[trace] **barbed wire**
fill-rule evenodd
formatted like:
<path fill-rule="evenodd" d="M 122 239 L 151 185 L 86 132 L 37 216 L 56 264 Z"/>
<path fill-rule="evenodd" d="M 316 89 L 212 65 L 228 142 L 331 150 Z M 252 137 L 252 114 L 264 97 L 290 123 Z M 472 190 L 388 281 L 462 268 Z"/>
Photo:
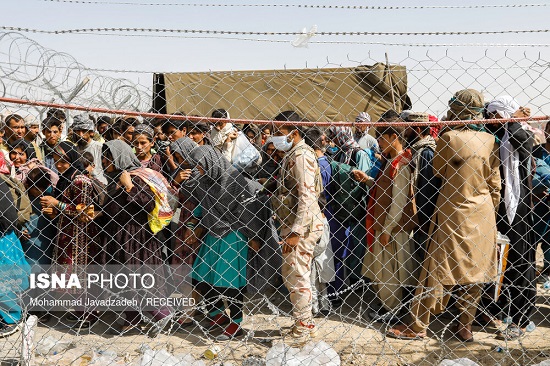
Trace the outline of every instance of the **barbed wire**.
<path fill-rule="evenodd" d="M 155 28 L 137 28 L 133 27 L 121 28 L 78 28 L 72 29 L 50 30 L 11 26 L 0 26 L 1 30 L 22 32 L 46 34 L 76 34 L 102 32 L 138 32 L 161 33 L 207 34 L 249 35 L 264 36 L 292 36 L 303 35 L 307 33 L 294 31 L 290 32 L 256 31 L 211 30 L 193 29 Z M 314 36 L 437 36 L 460 35 L 486 35 L 509 34 L 530 34 L 549 33 L 550 29 L 537 29 L 535 30 L 510 30 L 488 31 L 448 31 L 426 32 L 394 32 L 346 31 L 326 31 L 314 32 Z"/>
<path fill-rule="evenodd" d="M 105 75 L 97 74 L 95 70 L 87 68 L 70 55 L 62 52 L 58 52 L 44 47 L 20 33 L 12 32 L 0 32 L 0 53 L 7 58 L 0 65 L 0 76 L 2 80 L 0 87 L 0 95 L 21 97 L 69 102 L 74 100 L 81 104 L 89 104 L 95 106 L 105 106 L 130 108 L 138 110 L 147 110 L 151 106 L 147 103 L 149 91 L 128 79 L 110 77 Z"/>
<path fill-rule="evenodd" d="M 194 7 L 242 7 L 265 8 L 303 8 L 326 9 L 335 10 L 333 9 L 366 10 L 410 10 L 433 9 L 459 9 L 512 8 L 521 8 L 546 7 L 550 4 L 545 3 L 531 4 L 503 4 L 463 5 L 420 5 L 398 6 L 379 6 L 357 5 L 326 5 L 304 4 L 229 4 L 181 3 L 144 3 L 116 1 L 102 1 L 72 0 L 41 0 L 47 2 L 82 4 L 105 5 L 119 5 L 142 6 L 171 6 Z"/>
<path fill-rule="evenodd" d="M 538 44 L 518 43 L 514 44 L 496 43 L 413 43 L 409 42 L 405 43 L 391 42 L 356 41 L 308 41 L 308 44 L 327 44 L 331 45 L 344 44 L 367 45 L 398 46 L 397 47 L 456 47 L 497 47 L 501 48 L 512 47 L 525 47 L 529 48 L 544 47 L 550 47 L 550 44 Z M 127 34 L 107 33 L 86 33 L 79 34 L 91 35 L 123 37 L 161 38 L 194 39 L 227 40 L 234 41 L 273 43 L 291 43 L 292 40 L 259 39 L 253 38 L 229 37 L 205 36 L 164 35 Z"/>

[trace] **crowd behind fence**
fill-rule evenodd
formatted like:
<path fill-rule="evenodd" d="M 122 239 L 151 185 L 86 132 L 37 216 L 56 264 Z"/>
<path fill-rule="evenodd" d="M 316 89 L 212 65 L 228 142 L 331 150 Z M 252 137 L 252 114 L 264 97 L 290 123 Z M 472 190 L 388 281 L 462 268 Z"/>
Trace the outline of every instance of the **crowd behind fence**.
<path fill-rule="evenodd" d="M 116 86 L 119 103 L 102 103 L 103 92 L 88 88 L 77 105 L 49 102 L 44 98 L 23 101 L 20 86 L 36 88 L 36 79 L 21 81 L 8 72 L 2 102 L 5 109 L 0 128 L 0 253 L 0 359 L 27 359 L 29 343 L 38 363 L 80 362 L 146 364 L 149 358 L 194 363 L 199 356 L 234 362 L 281 364 L 291 359 L 306 365 L 312 358 L 333 364 L 436 364 L 447 358 L 467 357 L 481 364 L 535 364 L 546 359 L 549 345 L 547 290 L 550 286 L 550 126 L 545 115 L 547 79 L 541 58 L 527 66 L 525 58 L 505 67 L 485 57 L 477 68 L 467 69 L 448 57 L 413 62 L 406 70 L 379 63 L 379 75 L 359 67 L 352 71 L 375 80 L 372 95 L 381 100 L 339 109 L 319 96 L 317 105 L 308 91 L 295 89 L 293 109 L 277 98 L 246 90 L 247 100 L 223 104 L 240 90 L 228 81 L 251 75 L 213 75 L 229 92 L 203 80 L 186 91 L 163 93 L 156 74 L 152 108 L 175 114 L 140 112 L 142 88 L 132 86 L 127 98 Z M 480 92 L 469 85 L 499 79 L 495 93 Z M 433 85 L 448 80 L 448 97 L 437 96 Z M 252 120 L 236 107 L 244 104 L 258 109 Z M 265 74 L 259 80 L 274 90 L 277 77 Z M 309 71 L 320 79 L 332 79 L 329 71 Z M 219 105 L 197 91 L 210 88 Z M 177 74 L 162 74 L 164 89 Z M 285 73 L 297 81 L 300 73 L 290 70 Z M 27 106 L 44 108 L 39 116 Z M 60 350 L 73 341 L 75 350 Z M 299 355 L 287 347 L 302 348 Z M 181 110 L 187 102 L 193 110 Z"/>

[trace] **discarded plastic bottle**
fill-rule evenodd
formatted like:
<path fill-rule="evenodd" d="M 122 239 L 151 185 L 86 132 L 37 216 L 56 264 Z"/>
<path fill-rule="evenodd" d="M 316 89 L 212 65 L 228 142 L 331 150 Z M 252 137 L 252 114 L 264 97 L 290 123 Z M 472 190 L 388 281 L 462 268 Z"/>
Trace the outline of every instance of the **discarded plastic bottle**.
<path fill-rule="evenodd" d="M 526 332 L 531 332 L 535 330 L 536 328 L 536 326 L 533 321 L 529 321 L 531 322 L 527 325 L 526 330 Z"/>
<path fill-rule="evenodd" d="M 502 321 L 503 324 L 512 324 L 513 320 L 512 321 L 512 317 L 508 316 L 509 317 L 505 317 Z"/>
<path fill-rule="evenodd" d="M 504 351 L 504 349 L 502 347 L 498 346 L 496 346 L 495 349 L 496 352 L 500 353 Z"/>
<path fill-rule="evenodd" d="M 550 279 L 548 279 L 545 283 L 544 281 L 543 288 L 546 290 L 550 290 Z"/>

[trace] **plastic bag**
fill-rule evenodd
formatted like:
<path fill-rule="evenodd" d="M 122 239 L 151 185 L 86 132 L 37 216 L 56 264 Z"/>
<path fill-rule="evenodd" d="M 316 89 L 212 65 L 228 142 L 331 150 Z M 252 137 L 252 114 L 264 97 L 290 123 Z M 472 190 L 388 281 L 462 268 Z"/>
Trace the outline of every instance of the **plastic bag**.
<path fill-rule="evenodd" d="M 35 350 L 36 354 L 41 355 L 54 355 L 62 352 L 70 348 L 74 347 L 73 341 L 64 340 L 66 341 L 59 340 L 52 336 L 48 336 L 48 337 L 41 339 L 38 343 Z"/>
<path fill-rule="evenodd" d="M 160 350 L 156 351 L 150 349 L 146 349 L 143 355 L 140 360 L 139 366 L 179 366 L 183 365 L 196 366 L 205 366 L 204 362 L 200 360 L 195 360 L 193 356 L 189 354 L 181 355 L 171 355 L 168 351 L 164 350 Z"/>
<path fill-rule="evenodd" d="M 297 348 L 293 348 L 283 344 L 284 343 L 277 343 L 269 350 L 266 356 L 266 366 L 340 366 L 341 362 L 339 355 L 326 343 L 322 341 L 306 344 L 301 350 Z"/>
<path fill-rule="evenodd" d="M 232 154 L 232 163 L 235 168 L 240 171 L 243 171 L 251 168 L 258 163 L 258 161 L 260 158 L 260 154 L 258 150 L 252 145 L 246 135 L 240 130 L 237 137 L 235 141 L 235 145 Z"/>
<path fill-rule="evenodd" d="M 92 359 L 88 365 L 101 366 L 109 366 L 116 365 L 117 357 L 118 356 L 116 352 L 115 351 L 111 351 L 107 350 L 109 351 L 102 351 L 96 352 L 94 351 Z"/>
<path fill-rule="evenodd" d="M 302 28 L 302 33 L 296 37 L 296 39 L 291 42 L 291 45 L 298 48 L 308 48 L 309 42 L 311 38 L 315 36 L 317 31 L 317 25 L 313 25 L 309 32 L 308 32 L 306 28 Z"/>
<path fill-rule="evenodd" d="M 441 362 L 438 366 L 479 366 L 479 364 L 467 358 L 458 358 L 460 359 L 450 360 L 446 359 Z"/>

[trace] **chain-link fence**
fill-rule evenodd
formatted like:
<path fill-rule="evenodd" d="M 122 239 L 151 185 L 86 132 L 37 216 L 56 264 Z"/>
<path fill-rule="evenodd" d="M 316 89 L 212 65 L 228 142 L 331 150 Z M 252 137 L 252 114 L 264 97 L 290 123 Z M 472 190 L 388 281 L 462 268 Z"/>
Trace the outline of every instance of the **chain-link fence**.
<path fill-rule="evenodd" d="M 187 73 L 147 73 L 150 82 L 139 84 L 145 73 L 90 70 L 68 55 L 49 50 L 19 33 L 2 33 L 0 42 L 3 121 L 0 159 L 1 217 L 0 357 L 2 364 L 83 365 L 238 365 L 361 365 L 452 364 L 445 360 L 465 358 L 460 365 L 534 365 L 550 359 L 548 326 L 550 147 L 547 114 L 548 62 L 537 52 L 491 49 L 471 60 L 456 50 L 428 51 L 414 49 L 401 59 L 369 54 L 362 60 L 316 69 Z"/>

